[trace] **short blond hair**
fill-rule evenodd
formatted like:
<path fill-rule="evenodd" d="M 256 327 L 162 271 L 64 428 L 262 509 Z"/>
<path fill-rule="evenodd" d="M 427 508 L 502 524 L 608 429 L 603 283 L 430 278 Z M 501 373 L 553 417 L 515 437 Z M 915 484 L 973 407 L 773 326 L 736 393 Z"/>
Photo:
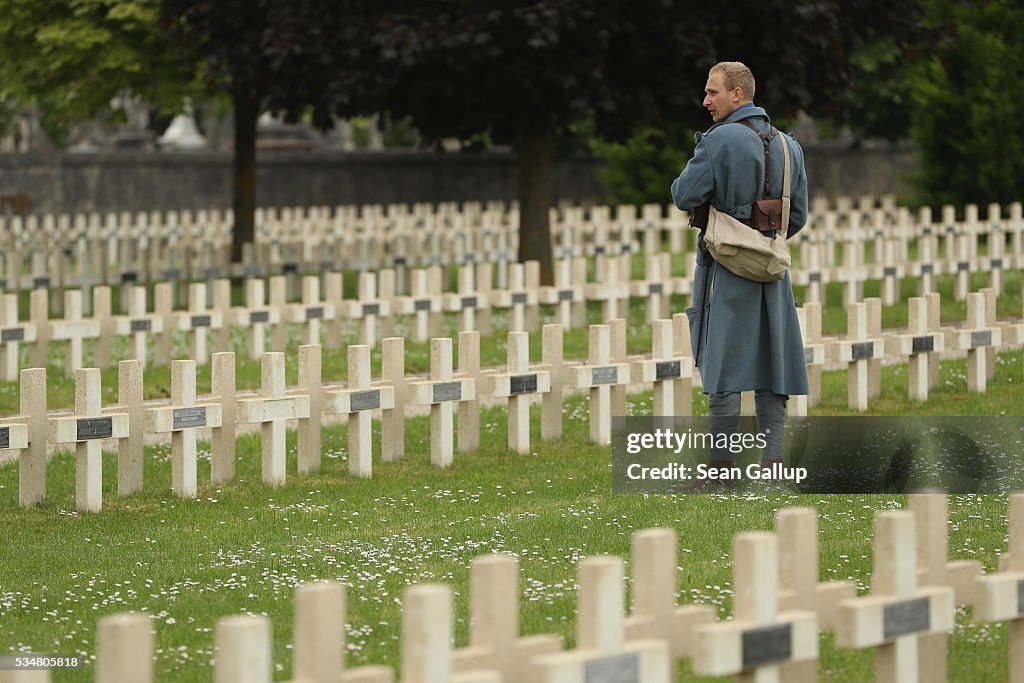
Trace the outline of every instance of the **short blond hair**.
<path fill-rule="evenodd" d="M 753 101 L 755 93 L 755 80 L 752 73 L 749 68 L 740 62 L 719 62 L 710 69 L 709 75 L 718 72 L 723 73 L 725 89 L 731 90 L 737 87 L 741 88 L 747 101 Z"/>

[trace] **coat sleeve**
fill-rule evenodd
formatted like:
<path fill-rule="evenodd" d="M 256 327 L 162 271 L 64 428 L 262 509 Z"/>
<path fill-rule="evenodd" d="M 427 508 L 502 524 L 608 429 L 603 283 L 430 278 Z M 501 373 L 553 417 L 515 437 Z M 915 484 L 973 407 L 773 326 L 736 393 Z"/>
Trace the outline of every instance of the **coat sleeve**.
<path fill-rule="evenodd" d="M 794 236 L 805 226 L 808 216 L 808 192 L 806 172 L 802 150 L 796 142 L 792 135 L 787 136 L 794 140 L 791 147 L 799 150 L 799 161 L 796 165 L 796 173 L 791 190 L 790 224 L 787 233 L 787 238 Z"/>
<path fill-rule="evenodd" d="M 713 197 L 715 188 L 713 163 L 711 153 L 707 143 L 706 136 L 701 136 L 698 132 L 694 155 L 689 161 L 681 173 L 673 182 L 671 188 L 673 199 L 677 207 L 682 210 L 690 210 L 704 203 Z"/>

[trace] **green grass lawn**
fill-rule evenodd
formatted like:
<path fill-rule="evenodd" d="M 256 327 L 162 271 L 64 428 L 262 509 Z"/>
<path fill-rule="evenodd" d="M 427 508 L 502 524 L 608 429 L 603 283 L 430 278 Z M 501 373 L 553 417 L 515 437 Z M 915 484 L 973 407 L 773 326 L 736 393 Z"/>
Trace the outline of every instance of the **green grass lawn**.
<path fill-rule="evenodd" d="M 0 466 L 0 651 L 95 655 L 95 620 L 104 615 L 132 610 L 149 612 L 156 621 L 156 680 L 167 683 L 212 680 L 213 629 L 218 618 L 239 612 L 266 613 L 272 619 L 275 681 L 290 679 L 294 590 L 302 582 L 332 578 L 348 585 L 348 664 L 399 663 L 400 599 L 406 587 L 417 582 L 445 582 L 456 590 L 456 643 L 465 645 L 468 635 L 468 565 L 473 556 L 498 551 L 516 553 L 522 569 L 521 632 L 558 634 L 573 642 L 577 561 L 588 555 L 606 553 L 629 557 L 632 532 L 654 526 L 672 526 L 679 534 L 679 601 L 716 605 L 722 618 L 731 613 L 731 541 L 736 532 L 773 529 L 776 510 L 798 504 L 818 508 L 822 580 L 853 580 L 863 594 L 871 585 L 873 513 L 905 505 L 905 497 L 873 495 L 723 494 L 659 496 L 611 495 L 609 448 L 587 445 L 587 407 L 581 395 L 565 403 L 566 436 L 559 442 L 539 443 L 539 418 L 534 410 L 533 453 L 523 456 L 507 452 L 505 413 L 500 407 L 483 411 L 481 450 L 457 455 L 453 467 L 442 471 L 429 465 L 429 419 L 409 419 L 405 462 L 376 465 L 372 480 L 348 477 L 345 427 L 330 427 L 324 433 L 322 472 L 314 476 L 295 476 L 295 434 L 289 436 L 289 482 L 273 490 L 260 483 L 258 435 L 239 438 L 236 484 L 210 486 L 208 445 L 201 445 L 199 499 L 183 501 L 170 496 L 169 445 L 146 449 L 146 494 L 116 498 L 116 455 L 104 457 L 104 512 L 95 515 L 74 513 L 74 462 L 71 453 L 56 454 L 48 470 L 48 503 L 32 510 L 17 508 L 17 466 Z M 967 395 L 964 361 L 943 363 L 941 387 L 920 407 L 905 404 L 906 366 L 885 368 L 882 399 L 872 403 L 872 414 L 1021 415 L 1021 353 L 1001 354 L 999 370 L 985 395 Z M 979 559 L 992 571 L 1006 543 L 1006 496 L 953 496 L 950 501 L 950 556 Z M 1007 627 L 971 625 L 968 612 L 960 610 L 950 652 L 950 681 L 1005 681 L 1007 677 Z M 828 635 L 823 640 L 819 672 L 823 680 L 857 683 L 873 679 L 871 652 L 838 650 Z M 843 373 L 825 373 L 820 414 L 845 414 L 846 392 Z M 93 668 L 53 673 L 55 683 L 92 680 Z M 649 413 L 650 394 L 629 397 L 631 414 Z M 696 397 L 696 412 L 706 414 L 706 401 Z M 694 680 L 683 664 L 677 680 Z"/>

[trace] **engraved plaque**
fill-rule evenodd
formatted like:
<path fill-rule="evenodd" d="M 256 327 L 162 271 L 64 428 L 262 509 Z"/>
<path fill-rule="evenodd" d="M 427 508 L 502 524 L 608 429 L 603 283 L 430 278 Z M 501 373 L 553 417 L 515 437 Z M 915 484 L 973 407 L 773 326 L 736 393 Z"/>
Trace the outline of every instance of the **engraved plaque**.
<path fill-rule="evenodd" d="M 33 278 L 33 288 L 46 288 L 50 286 L 50 278 L 45 276 L 41 277 L 37 277 Z"/>
<path fill-rule="evenodd" d="M 810 347 L 804 347 L 804 360 L 805 364 L 809 364 L 813 363 L 814 357 L 814 349 Z"/>
<path fill-rule="evenodd" d="M 136 319 L 129 322 L 130 332 L 134 333 L 139 332 L 151 332 L 152 324 L 151 320 L 145 319 Z"/>
<path fill-rule="evenodd" d="M 809 282 L 812 283 L 821 282 L 822 277 L 821 273 L 814 272 L 816 273 L 810 273 L 808 277 Z"/>
<path fill-rule="evenodd" d="M 305 316 L 307 320 L 320 319 L 324 317 L 324 308 L 321 306 L 314 306 L 312 307 L 307 307 L 305 311 Z"/>
<path fill-rule="evenodd" d="M 428 300 L 415 300 L 414 303 L 414 311 L 429 311 L 431 307 L 431 302 Z"/>
<path fill-rule="evenodd" d="M 913 337 L 912 342 L 912 353 L 930 352 L 934 351 L 934 338 L 928 334 L 924 336 Z"/>
<path fill-rule="evenodd" d="M 639 655 L 633 653 L 587 661 L 584 666 L 583 683 L 641 683 L 639 661 Z"/>
<path fill-rule="evenodd" d="M 1002 268 L 1003 262 L 1001 258 L 995 258 L 991 260 L 991 268 L 993 269 Z"/>
<path fill-rule="evenodd" d="M 680 361 L 676 360 L 664 361 L 656 363 L 656 380 L 661 380 L 677 378 L 681 377 L 681 366 Z"/>
<path fill-rule="evenodd" d="M 932 230 L 930 227 L 926 227 L 922 230 L 922 234 L 925 236 L 929 236 L 932 234 Z"/>
<path fill-rule="evenodd" d="M 613 384 L 616 382 L 618 375 L 617 368 L 613 367 L 600 367 L 592 369 L 592 385 Z"/>
<path fill-rule="evenodd" d="M 602 245 L 596 245 L 594 248 L 594 254 L 597 255 L 603 255 L 605 252 L 605 247 Z"/>
<path fill-rule="evenodd" d="M 179 429 L 202 427 L 206 425 L 206 407 L 193 407 L 191 408 L 181 408 L 172 410 L 172 428 L 176 430 Z"/>
<path fill-rule="evenodd" d="M 437 383 L 432 386 L 432 390 L 433 396 L 431 401 L 435 403 L 447 401 L 456 401 L 461 399 L 461 382 L 447 382 L 445 383 Z"/>
<path fill-rule="evenodd" d="M 0 449 L 6 449 L 10 447 L 10 440 L 9 435 L 10 427 L 0 427 Z"/>
<path fill-rule="evenodd" d="M 537 391 L 537 374 L 528 374 L 526 375 L 518 375 L 510 377 L 510 393 L 514 395 L 520 394 L 533 393 Z"/>
<path fill-rule="evenodd" d="M 622 244 L 620 248 L 620 253 L 624 253 L 622 254 L 629 253 L 631 250 L 631 246 L 628 244 Z"/>
<path fill-rule="evenodd" d="M 649 294 L 654 295 L 658 294 L 659 295 L 663 293 L 663 285 L 660 283 L 649 284 Z"/>
<path fill-rule="evenodd" d="M 359 411 L 375 409 L 380 407 L 380 390 L 367 390 L 352 393 L 350 397 L 351 411 Z"/>
<path fill-rule="evenodd" d="M 85 418 L 77 420 L 77 441 L 108 438 L 112 435 L 112 417 L 102 417 L 100 418 Z"/>
<path fill-rule="evenodd" d="M 405 257 L 394 257 L 393 262 L 394 266 L 399 267 L 406 265 L 407 262 Z"/>
<path fill-rule="evenodd" d="M 206 269 L 205 274 L 205 279 L 209 280 L 213 280 L 217 279 L 221 277 L 221 268 L 217 267 L 211 267 Z"/>
<path fill-rule="evenodd" d="M 512 305 L 527 304 L 527 294 L 520 292 L 518 293 L 513 293 L 511 296 L 511 301 Z"/>
<path fill-rule="evenodd" d="M 1018 581 L 1018 614 L 1024 615 L 1024 580 Z M 5 444 L 7 438 L 5 434 L 3 438 Z"/>
<path fill-rule="evenodd" d="M 477 297 L 473 296 L 467 296 L 461 298 L 461 306 L 463 309 L 470 308 L 475 308 L 477 305 Z"/>
<path fill-rule="evenodd" d="M 852 360 L 860 360 L 869 359 L 873 356 L 874 347 L 873 342 L 868 341 L 864 342 L 858 342 L 851 345 L 851 354 Z"/>
<path fill-rule="evenodd" d="M 269 311 L 254 311 L 250 313 L 250 324 L 259 323 L 265 323 L 269 322 Z"/>
<path fill-rule="evenodd" d="M 894 267 L 885 267 L 883 270 L 884 277 L 895 277 L 897 273 L 897 269 Z"/>
<path fill-rule="evenodd" d="M 558 301 L 571 301 L 573 297 L 573 291 L 568 289 L 563 290 L 558 290 Z"/>
<path fill-rule="evenodd" d="M 125 272 L 121 274 L 121 280 L 122 284 L 132 283 L 137 282 L 138 278 L 138 274 L 135 272 Z"/>
<path fill-rule="evenodd" d="M 191 325 L 192 329 L 208 327 L 211 325 L 211 315 L 193 315 L 191 318 Z"/>
<path fill-rule="evenodd" d="M 991 345 L 991 331 L 987 330 L 975 331 L 971 333 L 971 348 L 987 347 Z"/>
<path fill-rule="evenodd" d="M 880 239 L 884 236 L 884 232 L 880 229 L 876 229 L 874 234 L 876 239 Z"/>
<path fill-rule="evenodd" d="M 933 264 L 921 264 L 921 275 L 928 274 L 933 274 Z"/>
<path fill-rule="evenodd" d="M 904 635 L 930 630 L 930 608 L 928 598 L 920 598 L 889 605 L 884 608 L 884 639 L 889 640 Z"/>
<path fill-rule="evenodd" d="M 369 304 L 364 304 L 362 307 L 362 315 L 364 316 L 379 315 L 380 311 L 380 304 L 376 303 L 371 303 Z"/>
<path fill-rule="evenodd" d="M 22 328 L 7 328 L 0 331 L 0 341 L 4 342 L 19 341 L 23 341 L 25 336 L 24 329 Z"/>
<path fill-rule="evenodd" d="M 788 660 L 791 656 L 791 627 L 788 623 L 782 625 L 765 627 L 748 630 L 742 633 L 742 666 L 745 668 L 762 665 L 768 663 Z"/>
<path fill-rule="evenodd" d="M 285 275 L 297 273 L 298 269 L 297 264 L 293 263 L 287 263 L 282 265 L 282 271 Z"/>
<path fill-rule="evenodd" d="M 957 267 L 957 272 L 967 272 L 971 269 L 969 263 L 965 262 L 958 262 Z"/>

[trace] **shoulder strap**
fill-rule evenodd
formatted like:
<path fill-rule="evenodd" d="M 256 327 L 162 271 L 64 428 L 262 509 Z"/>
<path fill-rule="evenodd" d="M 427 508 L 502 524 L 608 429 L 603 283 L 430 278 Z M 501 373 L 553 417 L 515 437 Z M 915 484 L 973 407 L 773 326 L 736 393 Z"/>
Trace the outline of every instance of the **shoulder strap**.
<path fill-rule="evenodd" d="M 791 176 L 790 156 L 785 134 L 780 135 L 783 147 L 784 173 L 782 193 L 782 204 L 783 208 L 782 221 L 782 232 L 787 231 L 790 213 L 790 198 Z M 765 156 L 765 198 L 770 197 L 769 165 L 770 161 L 769 143 L 779 133 L 773 126 L 768 133 L 761 133 L 747 118 L 737 122 L 743 124 L 755 132 L 764 144 Z"/>

